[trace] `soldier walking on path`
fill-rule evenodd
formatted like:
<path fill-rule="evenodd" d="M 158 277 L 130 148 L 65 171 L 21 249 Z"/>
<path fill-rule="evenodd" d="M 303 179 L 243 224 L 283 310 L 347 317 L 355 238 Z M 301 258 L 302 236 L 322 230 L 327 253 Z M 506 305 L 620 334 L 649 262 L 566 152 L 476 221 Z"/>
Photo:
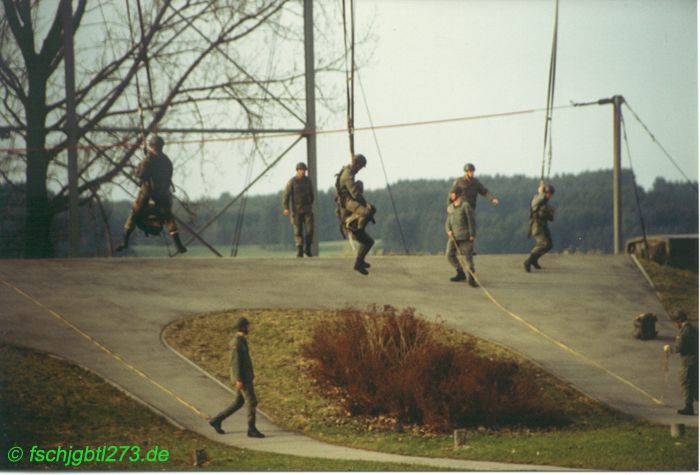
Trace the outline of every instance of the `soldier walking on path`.
<path fill-rule="evenodd" d="M 221 424 L 226 419 L 247 403 L 247 419 L 248 425 L 247 436 L 255 438 L 261 438 L 265 437 L 256 427 L 256 412 L 257 400 L 253 384 L 254 376 L 252 361 L 250 357 L 246 336 L 249 332 L 250 322 L 244 317 L 239 317 L 233 328 L 237 331 L 231 342 L 230 365 L 230 376 L 237 393 L 233 403 L 209 421 L 210 425 L 220 434 L 224 434 Z"/>
<path fill-rule="evenodd" d="M 688 320 L 686 313 L 682 311 L 676 311 L 671 318 L 680 330 L 675 346 L 665 345 L 663 350 L 667 353 L 677 353 L 681 356 L 682 366 L 680 374 L 681 390 L 684 401 L 684 408 L 677 410 L 678 414 L 687 415 L 694 415 L 694 410 L 693 403 L 698 400 L 698 329 L 692 326 Z"/>
<path fill-rule="evenodd" d="M 462 190 L 462 200 L 467 202 L 473 211 L 476 211 L 477 199 L 477 195 L 480 194 L 489 199 L 494 206 L 498 205 L 499 201 L 475 176 L 475 166 L 468 162 L 464 167 L 464 176 L 456 179 L 453 183 L 450 189 L 450 194 L 458 188 Z M 448 205 L 451 203 L 450 198 L 448 194 Z"/>
<path fill-rule="evenodd" d="M 345 236 L 345 232 L 351 232 L 351 238 L 359 243 L 354 269 L 363 275 L 367 275 L 370 265 L 364 260 L 374 243 L 373 238 L 367 233 L 365 228 L 369 222 L 374 222 L 375 207 L 366 201 L 363 195 L 363 186 L 361 181 L 355 181 L 355 175 L 368 164 L 366 159 L 361 153 L 353 156 L 351 164 L 343 167 L 336 180 L 336 199 L 338 206 L 338 215 L 341 222 L 341 231 Z"/>
<path fill-rule="evenodd" d="M 473 218 L 473 210 L 467 202 L 462 200 L 462 191 L 459 187 L 450 193 L 451 202 L 447 208 L 447 218 L 445 224 L 445 229 L 448 236 L 448 245 L 447 256 L 448 262 L 456 269 L 457 274 L 449 280 L 456 282 L 467 280 L 467 277 L 457 255 L 464 256 L 469 267 L 468 284 L 473 287 L 478 287 L 473 274 L 475 270 L 473 259 L 473 252 L 474 242 L 476 238 L 476 229 L 475 222 Z"/>
<path fill-rule="evenodd" d="M 154 135 L 147 141 L 148 153 L 137 169 L 135 175 L 140 181 L 140 187 L 139 192 L 125 224 L 125 232 L 122 244 L 115 248 L 117 252 L 127 248 L 129 244 L 130 237 L 137 225 L 147 232 L 158 235 L 163 223 L 172 237 L 179 253 L 185 253 L 187 250 L 180 240 L 178 229 L 172 213 L 172 197 L 171 192 L 173 168 L 172 163 L 168 157 L 163 153 L 164 141 L 161 137 Z M 157 216 L 155 227 L 149 228 L 147 221 L 152 220 L 153 215 Z"/>
<path fill-rule="evenodd" d="M 554 220 L 554 210 L 548 203 L 555 191 L 553 185 L 548 185 L 540 184 L 537 194 L 533 197 L 530 207 L 530 225 L 528 233 L 528 237 L 534 237 L 536 242 L 528 257 L 523 264 L 526 272 L 530 272 L 532 266 L 536 269 L 541 269 L 538 259 L 551 250 L 553 246 L 551 234 L 547 223 Z"/>
<path fill-rule="evenodd" d="M 287 183 L 283 197 L 284 216 L 291 216 L 291 220 L 294 230 L 295 242 L 297 250 L 297 257 L 301 258 L 305 254 L 311 258 L 311 246 L 313 241 L 314 225 L 314 218 L 312 208 L 314 197 L 313 186 L 310 178 L 306 176 L 307 168 L 305 163 L 301 162 L 296 165 L 296 175 Z"/>

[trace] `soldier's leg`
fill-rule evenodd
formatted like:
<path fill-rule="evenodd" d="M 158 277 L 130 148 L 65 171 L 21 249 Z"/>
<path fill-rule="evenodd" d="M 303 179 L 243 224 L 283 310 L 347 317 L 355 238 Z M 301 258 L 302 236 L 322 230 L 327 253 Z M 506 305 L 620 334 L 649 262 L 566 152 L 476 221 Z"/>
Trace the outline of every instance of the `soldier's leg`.
<path fill-rule="evenodd" d="M 539 258 L 550 251 L 553 247 L 551 233 L 548 227 L 544 227 L 542 235 L 538 238 L 538 250 L 537 254 L 533 257 L 532 262 L 532 266 L 537 269 L 541 269 L 541 266 L 539 264 Z"/>
<path fill-rule="evenodd" d="M 358 202 L 353 200 L 347 200 L 346 205 L 346 209 L 352 213 L 345 221 L 345 225 L 350 229 L 364 229 L 371 214 L 371 208 L 362 205 Z"/>
<path fill-rule="evenodd" d="M 294 236 L 295 244 L 297 252 L 296 256 L 300 258 L 303 257 L 303 214 L 293 212 L 292 217 L 292 223 L 294 232 Z"/>
<path fill-rule="evenodd" d="M 238 410 L 244 405 L 245 401 L 241 391 L 237 391 L 236 396 L 233 402 L 222 411 L 218 414 L 209 420 L 210 425 L 220 434 L 224 433 L 221 427 L 222 422 Z"/>
<path fill-rule="evenodd" d="M 369 267 L 365 260 L 366 255 L 367 255 L 374 243 L 373 238 L 363 229 L 352 231 L 352 237 L 358 244 L 358 250 L 354 267 L 354 269 L 364 275 L 368 274 L 367 268 Z"/>
<path fill-rule="evenodd" d="M 168 194 L 164 196 L 154 196 L 154 200 L 159 209 L 162 214 L 163 222 L 169 234 L 172 238 L 179 253 L 184 253 L 188 251 L 181 241 L 178 228 L 172 211 L 172 197 Z"/>
<path fill-rule="evenodd" d="M 247 407 L 247 416 L 248 430 L 247 435 L 251 437 L 261 438 L 265 436 L 257 430 L 256 423 L 256 416 L 257 398 L 255 392 L 253 383 L 251 382 L 246 384 L 243 390 L 246 399 Z"/>
<path fill-rule="evenodd" d="M 681 393 L 684 403 L 684 407 L 677 412 L 684 415 L 692 415 L 693 413 L 694 387 L 693 389 L 691 379 L 690 368 L 687 364 L 683 363 L 680 372 Z"/>
<path fill-rule="evenodd" d="M 475 269 L 473 256 L 474 242 L 469 240 L 465 240 L 460 242 L 460 250 L 466 261 L 469 269 L 468 280 L 469 285 L 473 287 L 478 287 L 474 275 Z"/>
<path fill-rule="evenodd" d="M 309 257 L 311 257 L 311 248 L 313 240 L 314 234 L 314 216 L 312 212 L 304 213 L 304 223 L 305 245 L 305 254 Z"/>
<path fill-rule="evenodd" d="M 118 252 L 128 247 L 130 237 L 136 226 L 135 220 L 140 215 L 150 199 L 150 188 L 146 185 L 142 185 L 139 189 L 139 191 L 125 223 L 123 241 L 115 250 Z"/>
<path fill-rule="evenodd" d="M 466 280 L 466 276 L 457 256 L 457 245 L 455 245 L 455 241 L 452 239 L 448 239 L 448 244 L 446 256 L 448 261 L 456 270 L 456 275 L 449 280 L 456 282 L 462 281 Z"/>

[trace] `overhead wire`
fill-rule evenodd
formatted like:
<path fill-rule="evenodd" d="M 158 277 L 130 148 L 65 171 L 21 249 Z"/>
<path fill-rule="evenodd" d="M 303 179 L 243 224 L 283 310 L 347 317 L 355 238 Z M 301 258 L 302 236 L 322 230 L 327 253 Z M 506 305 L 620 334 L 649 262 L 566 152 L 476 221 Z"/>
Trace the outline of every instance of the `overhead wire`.
<path fill-rule="evenodd" d="M 624 104 L 630 111 L 652 140 L 662 151 L 669 160 L 679 172 L 687 181 L 692 188 L 698 193 L 698 188 L 683 171 L 670 154 L 663 146 L 658 140 L 655 136 L 641 119 L 638 114 L 634 111 L 627 100 L 625 100 Z"/>
<path fill-rule="evenodd" d="M 630 169 L 632 172 L 632 177 L 634 193 L 642 232 L 644 248 L 647 260 L 649 258 L 649 247 L 648 245 L 646 229 L 641 206 L 641 202 L 636 182 L 629 142 L 627 134 L 626 126 L 623 114 L 620 111 L 620 121 L 622 126 L 623 136 L 626 148 Z"/>

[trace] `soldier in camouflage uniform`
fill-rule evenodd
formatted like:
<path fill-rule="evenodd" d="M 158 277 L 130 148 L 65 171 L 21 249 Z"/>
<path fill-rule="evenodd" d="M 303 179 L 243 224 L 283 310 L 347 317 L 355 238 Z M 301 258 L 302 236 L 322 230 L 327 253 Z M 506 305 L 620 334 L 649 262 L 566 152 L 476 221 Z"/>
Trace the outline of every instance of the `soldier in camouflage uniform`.
<path fill-rule="evenodd" d="M 314 218 L 312 208 L 314 197 L 313 186 L 310 178 L 306 176 L 307 168 L 305 163 L 301 162 L 296 165 L 296 175 L 288 181 L 283 197 L 284 216 L 290 216 L 294 230 L 295 242 L 297 249 L 297 257 L 303 257 L 304 253 L 311 258 L 311 246 L 313 241 L 314 223 Z"/>
<path fill-rule="evenodd" d="M 148 211 L 155 211 L 173 239 L 179 253 L 183 253 L 187 251 L 180 239 L 178 229 L 172 213 L 172 198 L 171 193 L 173 166 L 169 158 L 163 153 L 164 141 L 161 137 L 154 135 L 148 141 L 148 153 L 137 169 L 135 175 L 140 181 L 140 187 L 139 192 L 125 224 L 125 232 L 122 244 L 117 247 L 116 251 L 120 251 L 128 247 L 130 237 L 139 221 L 145 220 Z M 149 202 L 153 203 L 152 207 Z"/>
<path fill-rule="evenodd" d="M 683 408 L 678 410 L 678 414 L 687 415 L 694 415 L 693 401 L 698 401 L 698 329 L 693 327 L 688 320 L 686 313 L 682 311 L 676 311 L 672 317 L 674 322 L 680 330 L 675 346 L 665 345 L 663 350 L 667 353 L 677 353 L 681 356 L 682 364 L 680 375 L 682 395 L 685 403 Z"/>
<path fill-rule="evenodd" d="M 248 437 L 261 438 L 265 437 L 256 427 L 256 412 L 257 400 L 253 384 L 254 378 L 254 372 L 246 338 L 250 328 L 250 322 L 244 317 L 239 317 L 234 326 L 236 333 L 231 342 L 230 365 L 230 378 L 237 392 L 234 402 L 208 422 L 220 434 L 225 433 L 221 426 L 222 422 L 247 403 Z"/>
<path fill-rule="evenodd" d="M 499 205 L 499 200 L 474 176 L 475 172 L 474 164 L 468 163 L 464 165 L 464 176 L 456 179 L 453 183 L 450 189 L 450 194 L 458 188 L 462 189 L 462 200 L 467 202 L 473 211 L 476 211 L 477 199 L 477 195 L 480 194 L 489 199 L 494 206 Z M 448 206 L 450 203 L 450 198 L 448 193 Z"/>
<path fill-rule="evenodd" d="M 531 212 L 530 216 L 531 220 L 528 233 L 528 237 L 534 237 L 536 242 L 530 254 L 523 264 L 526 272 L 530 272 L 532 266 L 536 269 L 541 269 L 538 259 L 551 250 L 553 246 L 551 234 L 547 223 L 554 220 L 554 210 L 548 203 L 555 191 L 552 185 L 539 184 L 538 192 L 532 199 L 530 208 Z"/>
<path fill-rule="evenodd" d="M 336 184 L 337 197 L 341 222 L 341 228 L 350 232 L 352 239 L 359 243 L 354 269 L 364 275 L 368 274 L 367 269 L 371 266 L 364 260 L 374 243 L 374 239 L 366 231 L 366 225 L 373 220 L 376 209 L 364 199 L 362 182 L 355 182 L 355 175 L 366 166 L 367 160 L 362 154 L 353 155 L 351 164 L 344 167 L 339 174 Z"/>
<path fill-rule="evenodd" d="M 473 274 L 475 270 L 473 258 L 473 252 L 474 242 L 476 238 L 476 228 L 472 208 L 467 202 L 462 200 L 462 191 L 459 187 L 450 193 L 451 201 L 447 208 L 447 218 L 445 224 L 445 229 L 448 236 L 448 247 L 447 256 L 448 262 L 456 269 L 457 274 L 449 280 L 456 282 L 467 280 L 467 277 L 457 256 L 459 254 L 465 258 L 469 267 L 468 284 L 473 287 L 478 287 Z"/>

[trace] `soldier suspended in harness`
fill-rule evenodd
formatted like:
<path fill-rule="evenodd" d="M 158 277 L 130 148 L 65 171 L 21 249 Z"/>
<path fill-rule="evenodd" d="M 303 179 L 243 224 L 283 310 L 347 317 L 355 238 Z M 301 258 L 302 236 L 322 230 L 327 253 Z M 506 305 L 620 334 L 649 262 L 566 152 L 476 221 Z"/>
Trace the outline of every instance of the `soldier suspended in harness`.
<path fill-rule="evenodd" d="M 366 159 L 361 153 L 353 156 L 351 163 L 343 167 L 336 176 L 336 202 L 337 206 L 336 213 L 339 219 L 340 231 L 344 238 L 349 238 L 359 243 L 354 269 L 364 275 L 369 274 L 367 270 L 370 266 L 364 259 L 375 242 L 366 231 L 367 224 L 374 221 L 376 209 L 371 203 L 367 202 L 363 195 L 363 185 L 361 181 L 355 181 L 355 175 L 368 164 Z"/>
<path fill-rule="evenodd" d="M 528 232 L 528 237 L 534 237 L 536 242 L 524 264 L 524 268 L 526 272 L 530 272 L 532 266 L 536 269 L 541 269 L 539 259 L 545 254 L 551 250 L 553 246 L 551 233 L 549 229 L 548 223 L 554 220 L 554 208 L 548 203 L 555 191 L 554 187 L 550 185 L 539 184 L 538 193 L 532 198 L 530 209 L 530 226 Z"/>
<path fill-rule="evenodd" d="M 125 232 L 122 244 L 116 248 L 117 252 L 128 247 L 130 237 L 136 227 L 142 230 L 147 236 L 160 234 L 164 225 L 168 230 L 172 237 L 179 253 L 183 253 L 187 251 L 180 239 L 178 229 L 171 210 L 172 204 L 172 198 L 171 194 L 173 166 L 169 158 L 163 153 L 164 141 L 161 137 L 155 135 L 149 138 L 147 155 L 137 168 L 135 175 L 140 181 L 139 192 L 125 224 Z"/>

